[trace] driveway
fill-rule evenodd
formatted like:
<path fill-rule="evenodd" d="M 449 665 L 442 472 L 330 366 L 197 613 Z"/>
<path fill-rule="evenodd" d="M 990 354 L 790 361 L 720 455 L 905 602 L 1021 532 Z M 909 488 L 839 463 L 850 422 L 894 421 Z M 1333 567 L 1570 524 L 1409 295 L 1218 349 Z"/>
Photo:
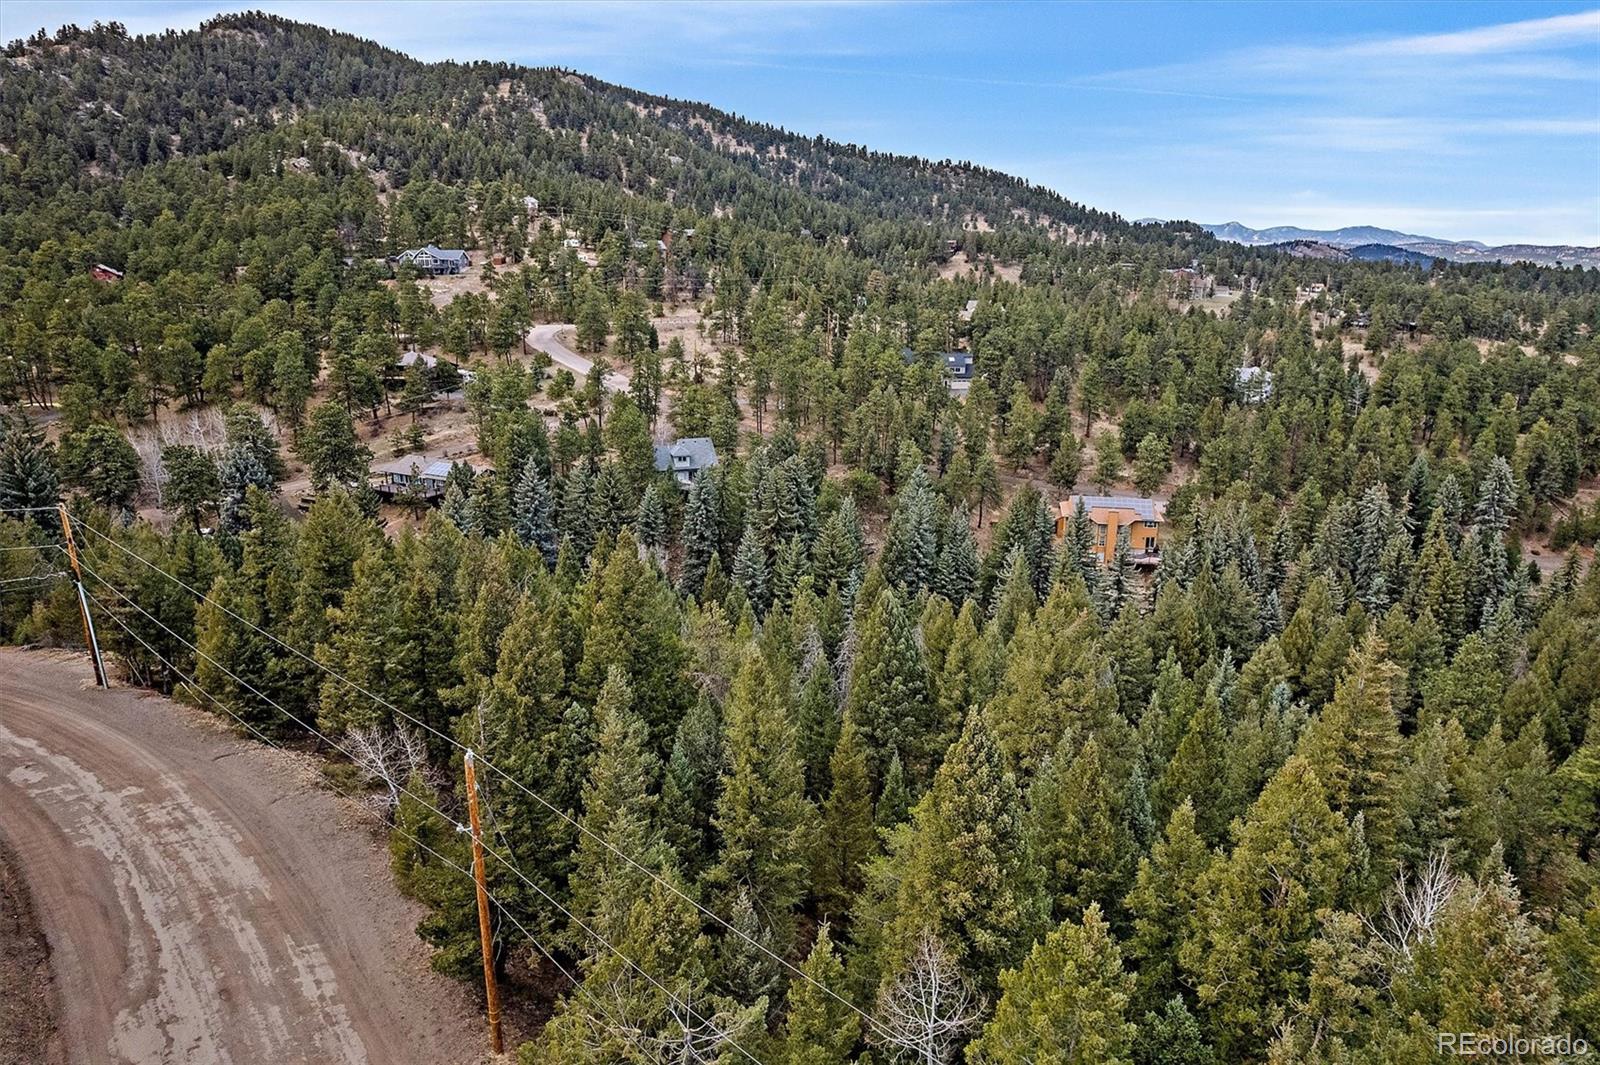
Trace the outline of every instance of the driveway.
<path fill-rule="evenodd" d="M 563 323 L 553 323 L 532 327 L 526 339 L 530 346 L 547 354 L 555 364 L 569 369 L 581 384 L 587 377 L 593 366 L 592 361 L 569 348 L 559 337 L 559 333 L 575 330 L 575 325 Z M 613 372 L 606 374 L 603 379 L 604 387 L 610 392 L 626 392 L 630 386 L 629 378 L 619 373 Z"/>

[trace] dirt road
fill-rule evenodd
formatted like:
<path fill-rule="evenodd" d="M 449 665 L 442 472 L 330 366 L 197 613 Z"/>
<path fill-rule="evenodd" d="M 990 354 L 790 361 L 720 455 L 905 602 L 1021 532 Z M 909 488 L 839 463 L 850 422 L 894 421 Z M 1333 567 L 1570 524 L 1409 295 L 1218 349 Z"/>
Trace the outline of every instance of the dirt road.
<path fill-rule="evenodd" d="M 48 941 L 59 1015 L 53 1051 L 76 1065 L 190 1063 L 194 1065 L 464 1063 L 483 1059 L 480 1013 L 464 987 L 426 968 L 426 949 L 412 932 L 420 912 L 392 887 L 382 846 L 348 802 L 319 789 L 315 760 L 238 739 L 199 712 L 132 690 L 95 691 L 86 659 L 60 654 L 0 649 L 0 829 L 31 892 L 36 918 Z"/>

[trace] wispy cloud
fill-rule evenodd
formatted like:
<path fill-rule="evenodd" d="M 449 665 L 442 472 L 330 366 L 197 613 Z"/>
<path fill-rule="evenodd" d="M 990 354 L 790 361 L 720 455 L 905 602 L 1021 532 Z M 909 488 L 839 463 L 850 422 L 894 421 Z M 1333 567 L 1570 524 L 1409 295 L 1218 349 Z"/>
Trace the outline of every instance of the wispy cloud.
<path fill-rule="evenodd" d="M 1358 55 L 1413 58 L 1421 56 L 1477 56 L 1527 51 L 1531 49 L 1586 44 L 1593 46 L 1600 42 L 1600 9 L 1572 14 L 1512 22 L 1446 33 L 1397 36 L 1385 39 L 1347 45 L 1343 50 L 1347 55 Z"/>

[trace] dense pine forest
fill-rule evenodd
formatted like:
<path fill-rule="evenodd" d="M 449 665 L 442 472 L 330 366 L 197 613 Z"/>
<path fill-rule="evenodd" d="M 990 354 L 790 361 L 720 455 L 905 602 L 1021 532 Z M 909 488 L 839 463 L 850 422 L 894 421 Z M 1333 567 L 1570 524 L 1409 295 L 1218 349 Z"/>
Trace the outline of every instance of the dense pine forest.
<path fill-rule="evenodd" d="M 1600 1039 L 1600 402 L 1600 276 L 1580 268 L 1313 261 L 1219 242 L 1189 223 L 1134 224 L 990 169 L 874 153 L 549 68 L 417 62 L 372 43 L 262 14 L 145 38 L 102 24 L 10 43 L 0 64 L 0 641 L 81 647 L 78 603 L 58 551 L 66 501 L 100 633 L 117 675 L 327 756 L 328 786 L 358 792 L 385 823 L 396 882 L 428 908 L 419 930 L 440 970 L 478 981 L 479 933 L 463 820 L 463 750 L 480 760 L 497 960 L 529 1063 L 1355 1063 L 1432 1060 L 1442 1032 Z M 374 494 L 371 461 L 427 447 L 454 417 L 476 461 L 454 463 L 439 502 Z M 1069 494 L 1116 491 L 1163 501 L 1160 564 L 1143 565 L 1127 535 L 1107 545 Z M 472 251 L 474 284 L 447 287 L 387 258 L 423 243 Z M 684 490 L 656 466 L 655 444 L 708 436 L 719 458 Z M 568 323 L 596 368 L 576 377 L 526 344 L 536 323 Z M 971 354 L 971 387 L 948 387 L 945 353 Z M 1243 367 L 1270 372 L 1265 393 L 1241 389 Z"/>

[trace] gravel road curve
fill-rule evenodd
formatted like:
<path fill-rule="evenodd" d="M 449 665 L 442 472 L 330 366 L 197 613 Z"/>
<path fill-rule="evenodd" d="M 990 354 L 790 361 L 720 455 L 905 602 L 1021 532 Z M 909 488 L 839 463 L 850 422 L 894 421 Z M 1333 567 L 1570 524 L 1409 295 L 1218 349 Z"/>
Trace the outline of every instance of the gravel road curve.
<path fill-rule="evenodd" d="M 332 1065 L 346 1063 L 449 1065 L 483 1060 L 480 1013 L 465 987 L 428 970 L 426 949 L 413 933 L 421 911 L 393 888 L 381 843 L 349 802 L 320 789 L 315 759 L 239 739 L 199 712 L 131 689 L 95 690 L 86 658 L 0 648 L 0 829 L 32 894 L 36 917 L 48 940 L 66 1060 L 77 1065 L 188 1063 L 211 1065 Z"/>

